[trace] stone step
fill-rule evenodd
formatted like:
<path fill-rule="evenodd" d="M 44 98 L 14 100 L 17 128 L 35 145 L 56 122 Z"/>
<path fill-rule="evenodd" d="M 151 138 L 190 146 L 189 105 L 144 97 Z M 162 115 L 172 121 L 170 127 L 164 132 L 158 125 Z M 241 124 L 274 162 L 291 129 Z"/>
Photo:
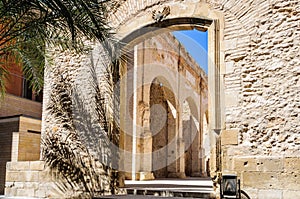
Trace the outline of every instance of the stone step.
<path fill-rule="evenodd" d="M 212 181 L 208 178 L 188 178 L 184 179 L 165 179 L 146 181 L 125 181 L 126 186 L 125 187 L 127 194 L 134 195 L 144 195 L 160 197 L 179 197 L 202 198 L 215 198 L 215 194 Z"/>
<path fill-rule="evenodd" d="M 197 189 L 199 190 L 193 189 L 150 189 L 132 188 L 128 188 L 130 189 L 125 189 L 127 190 L 127 194 L 132 195 L 143 195 L 147 196 L 164 197 L 176 197 L 183 198 L 181 197 L 187 198 L 185 197 L 192 198 L 199 198 L 214 199 L 216 198 L 214 192 L 212 191 Z"/>
<path fill-rule="evenodd" d="M 128 194 L 126 195 L 115 195 L 107 196 L 95 197 L 92 199 L 182 199 L 185 197 L 168 196 L 162 196 L 146 195 L 132 195 Z M 205 196 L 201 198 L 197 198 L 200 199 L 205 199 L 210 198 Z M 212 198 L 215 199 L 215 198 L 216 197 Z M 192 197 L 187 197 L 190 198 Z"/>

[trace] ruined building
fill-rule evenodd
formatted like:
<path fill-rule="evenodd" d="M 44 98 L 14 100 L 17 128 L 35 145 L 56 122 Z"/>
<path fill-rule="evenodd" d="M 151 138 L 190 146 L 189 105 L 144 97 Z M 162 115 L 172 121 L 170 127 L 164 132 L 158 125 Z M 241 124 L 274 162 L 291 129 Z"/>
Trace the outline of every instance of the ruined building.
<path fill-rule="evenodd" d="M 138 159 L 120 155 L 121 162 L 128 157 L 129 168 L 125 171 L 123 177 L 141 179 L 174 174 L 177 178 L 193 174 L 193 168 L 201 168 L 200 172 L 205 173 L 203 156 L 201 161 L 192 164 L 192 168 L 186 169 L 184 156 L 177 156 L 181 154 L 193 156 L 193 151 L 185 154 L 184 147 L 184 126 L 194 118 L 201 124 L 207 119 L 210 148 L 210 176 L 215 179 L 225 173 L 236 173 L 241 180 L 241 187 L 252 198 L 300 198 L 300 142 L 299 138 L 300 124 L 299 116 L 300 82 L 300 55 L 299 50 L 300 36 L 300 2 L 296 0 L 245 0 L 241 1 L 229 0 L 168 0 L 164 1 L 152 0 L 123 0 L 117 9 L 111 11 L 109 21 L 121 43 L 134 54 L 139 55 L 139 45 L 144 45 L 152 36 L 176 30 L 196 29 L 208 31 L 208 50 L 209 64 L 207 85 L 208 91 L 207 97 L 208 111 L 205 117 L 205 109 L 201 109 L 201 100 L 197 100 L 197 96 L 202 90 L 198 87 L 200 79 L 194 77 L 199 73 L 181 68 L 177 72 L 178 77 L 183 76 L 189 86 L 195 81 L 195 97 L 183 99 L 170 71 L 167 78 L 159 77 L 149 80 L 139 78 L 140 69 L 133 69 L 131 78 L 135 83 L 128 88 L 137 88 L 133 95 L 120 84 L 117 95 L 120 100 L 120 114 L 125 112 L 130 115 L 124 119 L 122 114 L 115 120 L 116 126 L 127 127 L 137 139 L 127 139 L 130 135 L 120 133 L 120 140 L 123 145 L 116 147 L 120 149 L 127 149 L 136 152 L 144 151 Z M 92 157 L 97 157 L 102 153 L 97 132 L 97 115 L 95 111 L 92 77 L 88 66 L 95 65 L 97 75 L 101 73 L 103 50 L 99 44 L 94 44 L 94 50 L 86 55 L 80 56 L 72 52 L 48 52 L 52 55 L 56 67 L 47 67 L 45 73 L 44 106 L 42 126 L 42 135 L 47 136 L 47 131 L 59 132 L 65 130 L 60 119 L 46 109 L 53 101 L 51 95 L 60 81 L 55 75 L 61 73 L 63 78 L 67 78 L 71 88 L 76 88 L 73 97 L 74 102 L 85 114 L 77 114 L 79 109 L 74 110 L 80 129 L 78 133 Z M 153 144 L 145 145 L 144 141 L 173 145 L 159 136 L 165 132 L 165 138 L 174 138 L 170 132 L 173 127 L 182 139 L 174 145 L 174 150 L 170 152 L 166 149 L 156 150 L 176 159 L 175 163 L 166 168 L 162 165 L 157 171 L 148 172 L 156 155 L 148 158 L 142 154 L 153 151 Z M 43 161 L 38 166 L 31 162 L 22 167 L 28 173 L 32 172 L 32 176 L 27 178 L 42 186 L 41 181 L 47 179 L 40 177 L 44 171 Z M 12 180 L 7 183 L 7 193 L 14 194 L 13 190 L 19 189 L 14 182 L 21 180 L 10 176 L 16 171 L 15 163 L 11 162 L 8 167 L 7 176 Z M 164 115 L 169 125 L 156 130 L 151 121 L 161 125 L 152 115 L 162 107 L 169 110 L 158 114 Z M 191 119 L 181 123 L 176 121 L 180 113 L 183 120 L 183 107 L 190 107 L 186 114 Z M 45 194 L 44 186 L 27 189 L 32 194 Z M 141 60 L 141 57 L 135 56 L 136 60 L 127 60 L 129 69 Z M 101 155 L 97 160 L 111 164 L 109 156 Z M 159 59 L 172 62 L 166 54 L 160 54 Z M 146 92 L 139 92 L 138 86 L 144 82 L 150 83 L 142 87 Z M 120 67 L 120 79 L 128 69 Z M 151 140 L 145 141 L 152 135 L 150 130 L 157 131 Z M 146 160 L 150 162 L 145 164 L 133 161 Z M 125 126 L 128 118 L 136 119 Z M 146 76 L 156 77 L 150 70 Z M 153 99 L 147 92 L 155 94 Z M 150 106 L 156 104 L 151 112 Z M 149 52 L 146 58 L 153 54 Z M 129 102 L 125 106 L 122 102 Z M 134 110 L 133 105 L 139 107 Z M 81 121 L 90 121 L 85 124 Z M 135 96 L 132 100 L 129 96 Z"/>

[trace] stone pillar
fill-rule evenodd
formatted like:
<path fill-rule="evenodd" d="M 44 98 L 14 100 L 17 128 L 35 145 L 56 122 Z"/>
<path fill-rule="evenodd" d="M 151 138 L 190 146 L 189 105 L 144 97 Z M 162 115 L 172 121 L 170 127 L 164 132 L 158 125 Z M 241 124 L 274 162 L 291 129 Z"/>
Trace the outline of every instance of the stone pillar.
<path fill-rule="evenodd" d="M 170 130 L 169 133 L 169 141 L 173 140 L 172 141 L 168 146 L 168 173 L 168 177 L 175 178 L 185 178 L 185 169 L 184 150 L 185 146 L 184 144 L 182 128 L 182 124 L 181 113 L 180 115 L 178 110 L 179 108 L 177 107 L 177 114 L 175 120 L 175 131 L 173 132 L 176 134 L 172 137 L 170 137 Z M 169 126 L 169 121 L 168 124 Z"/>
<path fill-rule="evenodd" d="M 143 135 L 141 139 L 141 148 L 143 149 L 141 155 L 141 165 L 139 175 L 139 180 L 153 180 L 154 178 L 154 176 L 152 170 L 152 135 L 151 131 L 147 130 L 145 130 Z"/>
<path fill-rule="evenodd" d="M 132 169 L 132 127 L 133 129 L 132 120 L 132 105 L 130 102 L 130 98 L 132 97 L 133 87 L 133 78 L 131 70 L 132 70 L 133 64 L 131 60 L 128 60 L 125 65 L 121 67 L 120 72 L 121 79 L 120 84 L 120 138 L 119 142 L 120 154 L 119 168 L 120 174 L 120 181 L 124 182 L 124 179 L 131 179 L 132 177 L 131 173 Z"/>
<path fill-rule="evenodd" d="M 191 118 L 191 131 L 190 131 L 192 139 L 192 172 L 191 176 L 197 176 L 197 177 L 201 176 L 202 173 L 201 168 L 201 140 L 200 135 L 201 129 L 199 129 L 199 123 L 192 115 Z"/>
<path fill-rule="evenodd" d="M 152 134 L 150 130 L 150 86 L 144 82 L 145 80 L 144 76 L 146 75 L 144 69 L 145 59 L 145 55 L 147 50 L 144 46 L 146 42 L 143 42 L 138 45 L 137 61 L 137 65 L 138 69 L 137 72 L 137 102 L 137 112 L 136 110 L 137 118 L 136 122 L 137 128 L 137 163 L 136 167 L 137 175 L 137 180 L 150 180 L 155 178 L 152 172 Z"/>

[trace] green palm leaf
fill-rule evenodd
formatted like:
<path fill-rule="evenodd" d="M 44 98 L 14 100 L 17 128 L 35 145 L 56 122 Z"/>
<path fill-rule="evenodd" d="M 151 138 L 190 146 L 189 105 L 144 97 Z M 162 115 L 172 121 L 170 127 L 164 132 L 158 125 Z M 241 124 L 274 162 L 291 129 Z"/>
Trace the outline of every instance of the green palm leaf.
<path fill-rule="evenodd" d="M 34 90 L 38 91 L 42 88 L 43 80 L 43 67 L 46 56 L 44 52 L 46 43 L 51 47 L 58 46 L 64 49 L 73 49 L 81 53 L 84 49 L 83 38 L 103 42 L 112 37 L 111 30 L 106 23 L 107 7 L 112 1 L 84 0 L 12 0 L 4 1 L 0 1 L 0 60 L 5 60 L 4 57 L 8 54 L 16 56 L 16 61 L 20 62 L 23 68 L 25 78 L 29 80 Z M 4 62 L 0 66 L 4 71 L 4 67 L 9 68 L 9 64 Z M 1 89 L 5 88 L 0 82 Z M 107 48 L 111 45 L 106 45 Z"/>

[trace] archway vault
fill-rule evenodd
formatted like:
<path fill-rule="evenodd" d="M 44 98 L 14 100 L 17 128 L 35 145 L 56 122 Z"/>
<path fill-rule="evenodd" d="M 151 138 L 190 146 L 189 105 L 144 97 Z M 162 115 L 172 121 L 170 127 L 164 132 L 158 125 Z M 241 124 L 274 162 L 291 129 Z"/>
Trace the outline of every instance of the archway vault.
<path fill-rule="evenodd" d="M 183 30 L 196 29 L 204 31 L 208 31 L 208 56 L 209 60 L 208 69 L 208 95 L 209 112 L 209 124 L 210 134 L 219 133 L 221 129 L 225 128 L 224 117 L 223 103 L 220 99 L 224 96 L 222 85 L 223 80 L 220 74 L 224 74 L 224 47 L 223 40 L 224 24 L 223 13 L 210 9 L 210 5 L 202 2 L 185 2 L 184 6 L 180 5 L 182 4 L 178 1 L 170 3 L 166 2 L 162 5 L 153 5 L 140 10 L 131 11 L 135 13 L 133 18 L 126 18 L 132 14 L 129 13 L 125 16 L 121 17 L 121 14 L 117 12 L 111 18 L 112 23 L 117 30 L 116 37 L 121 41 L 121 45 L 125 52 L 129 49 L 132 49 L 138 43 L 160 33 L 173 31 L 176 30 Z M 154 12 L 162 12 L 167 6 L 170 12 L 165 18 L 160 21 L 155 21 L 152 17 Z M 212 161 L 212 166 L 211 171 L 215 171 L 221 169 L 216 165 L 220 165 L 220 160 Z M 211 146 L 218 146 L 216 139 L 211 139 Z M 126 71 L 123 68 L 122 71 Z"/>
<path fill-rule="evenodd" d="M 224 18 L 223 13 L 211 8 L 210 4 L 202 2 L 194 2 L 186 1 L 183 6 L 181 1 L 170 2 L 166 1 L 163 5 L 159 2 L 149 5 L 145 5 L 141 2 L 132 4 L 137 6 L 135 7 L 130 5 L 128 0 L 125 6 L 134 7 L 133 9 L 129 9 L 126 15 L 121 8 L 110 17 L 111 22 L 116 30 L 116 37 L 121 41 L 119 46 L 123 47 L 125 52 L 130 49 L 139 42 L 163 32 L 168 32 L 176 30 L 187 30 L 195 28 L 204 31 L 208 31 L 208 56 L 209 60 L 208 67 L 209 68 L 208 77 L 210 107 L 210 127 L 217 132 L 225 128 L 224 117 L 225 119 L 224 110 L 220 107 L 224 107 L 224 102 L 219 100 L 224 97 L 224 90 L 222 87 L 223 80 L 221 74 L 225 74 L 224 51 L 224 44 L 223 40 L 224 30 Z M 169 7 L 171 13 L 166 18 L 158 22 L 152 18 L 153 12 L 162 11 L 164 7 Z M 146 6 L 142 9 L 138 9 L 141 5 Z"/>
<path fill-rule="evenodd" d="M 216 140 L 213 135 L 215 133 L 219 133 L 222 128 L 224 128 L 224 113 L 221 99 L 223 95 L 222 80 L 223 82 L 221 74 L 224 69 L 223 56 L 223 39 L 224 22 L 222 13 L 210 9 L 208 4 L 201 2 L 185 2 L 185 6 L 183 6 L 178 1 L 171 3 L 165 2 L 163 6 L 155 5 L 147 7 L 145 9 L 137 11 L 138 13 L 126 20 L 122 20 L 131 15 L 128 13 L 125 17 L 118 18 L 118 13 L 115 13 L 115 19 L 113 16 L 111 19 L 117 31 L 116 36 L 121 42 L 121 46 L 125 52 L 129 49 L 134 49 L 136 45 L 143 41 L 161 33 L 170 32 L 176 30 L 182 30 L 197 29 L 203 31 L 208 31 L 208 56 L 209 60 L 208 67 L 208 82 L 204 83 L 208 86 L 208 94 L 201 93 L 200 103 L 204 102 L 203 96 L 206 95 L 209 99 L 209 124 L 210 134 L 212 137 L 210 145 L 213 147 L 217 145 Z M 166 6 L 170 10 L 170 14 L 160 21 L 157 21 L 152 18 L 154 12 L 162 11 Z M 219 169 L 216 165 L 212 165 L 211 171 L 215 171 Z M 202 113 L 199 109 L 199 121 L 202 121 Z M 178 123 L 176 129 L 182 128 L 182 124 Z M 182 137 L 182 131 L 178 134 Z M 179 162 L 176 167 L 180 168 Z M 126 69 L 121 70 L 126 73 Z M 202 136 L 198 138 L 201 140 Z M 179 155 L 182 152 L 178 152 Z"/>

